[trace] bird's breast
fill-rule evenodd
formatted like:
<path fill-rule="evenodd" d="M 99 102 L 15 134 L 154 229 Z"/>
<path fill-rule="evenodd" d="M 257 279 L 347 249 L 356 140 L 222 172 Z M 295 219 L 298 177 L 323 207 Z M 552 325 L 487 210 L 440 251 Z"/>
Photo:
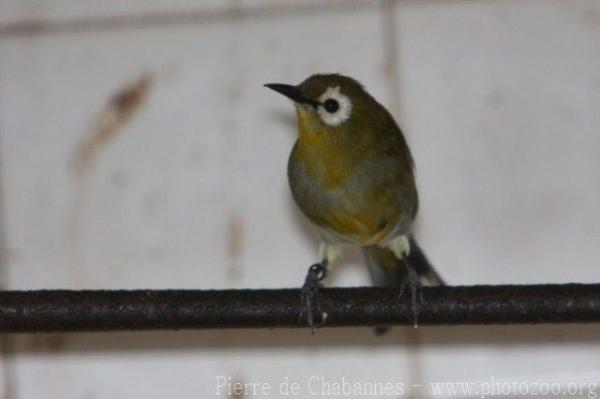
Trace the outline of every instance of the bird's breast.
<path fill-rule="evenodd" d="M 393 158 L 358 156 L 357 148 L 348 148 L 330 143 L 328 147 L 319 137 L 307 142 L 298 141 L 294 147 L 288 165 L 288 174 L 290 186 L 295 201 L 306 216 L 314 223 L 349 241 L 361 244 L 376 242 L 385 237 L 387 233 L 395 228 L 403 214 L 409 215 L 413 200 L 414 183 L 411 177 L 404 182 L 399 173 L 399 166 Z"/>

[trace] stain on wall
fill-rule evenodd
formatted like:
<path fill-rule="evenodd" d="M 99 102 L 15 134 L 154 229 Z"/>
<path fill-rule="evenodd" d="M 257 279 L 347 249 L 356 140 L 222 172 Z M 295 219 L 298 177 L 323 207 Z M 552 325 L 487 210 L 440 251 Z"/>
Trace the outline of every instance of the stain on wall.
<path fill-rule="evenodd" d="M 121 88 L 113 94 L 106 106 L 99 114 L 95 123 L 88 135 L 84 137 L 77 147 L 72 161 L 72 165 L 79 174 L 84 173 L 94 160 L 101 149 L 122 130 L 120 129 L 131 117 L 139 109 L 147 95 L 151 80 L 151 75 L 147 73 L 143 73 L 141 77 Z"/>
<path fill-rule="evenodd" d="M 70 250 L 70 267 L 71 281 L 75 284 L 81 284 L 82 280 L 79 272 L 82 260 L 82 243 L 81 239 L 83 231 L 82 220 L 82 215 L 85 202 L 86 182 L 99 154 L 119 133 L 124 131 L 123 127 L 130 121 L 133 115 L 139 111 L 148 94 L 152 79 L 152 75 L 145 71 L 140 77 L 120 88 L 112 95 L 104 108 L 100 111 L 89 132 L 78 144 L 68 165 L 75 176 L 74 190 L 68 223 L 68 232 L 67 237 Z M 124 188 L 127 184 L 127 175 L 125 171 L 119 171 L 111 176 L 111 181 L 115 187 Z"/>

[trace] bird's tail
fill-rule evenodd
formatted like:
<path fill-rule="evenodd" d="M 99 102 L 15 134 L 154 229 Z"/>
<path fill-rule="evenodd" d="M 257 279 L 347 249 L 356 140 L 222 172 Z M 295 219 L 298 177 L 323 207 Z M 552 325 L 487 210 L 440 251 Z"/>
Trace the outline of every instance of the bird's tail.
<path fill-rule="evenodd" d="M 371 277 L 374 286 L 387 287 L 401 287 L 408 282 L 408 271 L 406 265 L 394 255 L 391 250 L 377 246 L 368 246 L 363 248 L 363 252 Z M 443 280 L 430 263 L 422 250 L 415 241 L 414 237 L 410 237 L 410 253 L 406 260 L 408 267 L 412 268 L 419 278 L 420 282 L 425 285 L 432 286 L 446 285 Z M 383 326 L 375 327 L 375 332 L 380 335 L 386 332 L 390 328 Z"/>
<path fill-rule="evenodd" d="M 363 253 L 368 266 L 372 281 L 374 286 L 379 286 L 388 287 L 399 286 L 406 280 L 408 272 L 400 260 L 388 249 L 382 248 L 378 246 L 368 246 L 363 248 Z M 420 247 L 411 235 L 410 240 L 410 253 L 406 260 L 416 273 L 422 284 L 429 286 L 436 286 L 445 285 L 443 280 L 433 267 Z"/>

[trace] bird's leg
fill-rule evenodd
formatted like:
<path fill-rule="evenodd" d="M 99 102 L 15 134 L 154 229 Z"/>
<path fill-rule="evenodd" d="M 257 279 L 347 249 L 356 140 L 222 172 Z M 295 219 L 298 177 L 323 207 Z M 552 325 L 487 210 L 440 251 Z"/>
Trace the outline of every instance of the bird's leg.
<path fill-rule="evenodd" d="M 419 304 L 422 300 L 422 296 L 421 285 L 420 280 L 418 275 L 406 257 L 404 257 L 399 260 L 405 267 L 407 271 L 407 277 L 402 283 L 400 288 L 399 297 L 403 297 L 408 288 L 410 290 L 411 310 L 412 315 L 413 319 L 413 324 L 414 328 L 418 328 L 418 322 Z"/>
<path fill-rule="evenodd" d="M 407 273 L 407 278 L 401 283 L 399 297 L 403 297 L 408 287 L 410 291 L 411 309 L 413 320 L 413 325 L 416 329 L 418 326 L 418 321 L 419 303 L 422 299 L 422 296 L 420 280 L 418 275 L 408 260 L 408 256 L 410 253 L 410 243 L 407 236 L 398 236 L 389 243 L 389 247 L 406 269 Z"/>
<path fill-rule="evenodd" d="M 301 292 L 301 299 L 303 307 L 303 311 L 301 317 L 306 313 L 306 320 L 308 324 L 312 329 L 314 335 L 315 325 L 316 327 L 314 310 L 319 315 L 320 319 L 318 325 L 323 324 L 325 318 L 321 310 L 319 296 L 319 290 L 321 286 L 321 281 L 327 276 L 327 269 L 326 262 L 324 261 L 321 263 L 316 263 L 309 267 Z"/>
<path fill-rule="evenodd" d="M 319 250 L 322 261 L 309 267 L 301 292 L 301 300 L 303 307 L 301 318 L 306 314 L 306 320 L 314 335 L 315 328 L 324 324 L 327 316 L 327 314 L 321 311 L 320 303 L 319 290 L 322 286 L 321 282 L 327 276 L 328 266 L 332 264 L 335 259 L 342 255 L 340 248 L 331 245 L 323 241 L 321 242 Z M 318 324 L 315 321 L 315 311 L 319 315 Z"/>

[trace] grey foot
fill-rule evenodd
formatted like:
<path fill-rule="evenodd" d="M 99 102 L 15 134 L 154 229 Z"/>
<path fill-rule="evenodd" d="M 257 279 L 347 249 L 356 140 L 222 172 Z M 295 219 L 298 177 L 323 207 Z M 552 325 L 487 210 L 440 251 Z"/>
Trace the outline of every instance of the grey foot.
<path fill-rule="evenodd" d="M 301 291 L 301 301 L 304 308 L 301 315 L 302 319 L 306 314 L 306 320 L 314 335 L 315 328 L 324 324 L 325 320 L 325 315 L 322 311 L 320 305 L 319 289 L 321 288 L 321 281 L 326 277 L 327 269 L 323 264 L 318 263 L 310 266 L 304 284 Z M 315 323 L 315 312 L 318 316 L 318 323 Z"/>

